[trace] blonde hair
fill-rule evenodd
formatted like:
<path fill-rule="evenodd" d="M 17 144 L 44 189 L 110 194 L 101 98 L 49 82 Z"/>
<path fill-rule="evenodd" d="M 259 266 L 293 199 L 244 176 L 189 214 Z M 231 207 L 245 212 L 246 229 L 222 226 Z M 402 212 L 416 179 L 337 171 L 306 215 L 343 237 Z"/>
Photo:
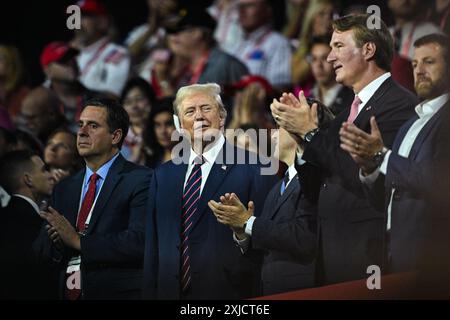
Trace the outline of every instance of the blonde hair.
<path fill-rule="evenodd" d="M 0 45 L 0 54 L 5 61 L 6 71 L 5 80 L 5 91 L 9 92 L 15 89 L 19 85 L 22 80 L 23 76 L 23 66 L 18 49 L 16 47 L 4 45 Z"/>
<path fill-rule="evenodd" d="M 310 71 L 309 65 L 306 61 L 306 57 L 310 50 L 311 46 L 311 41 L 313 33 L 313 26 L 314 20 L 320 11 L 325 7 L 329 5 L 334 6 L 332 0 L 315 0 L 310 2 L 305 13 L 300 35 L 299 38 L 299 47 L 293 55 L 292 60 L 292 81 L 295 83 L 300 83 L 305 80 Z M 331 35 L 331 29 L 330 32 Z"/>
<path fill-rule="evenodd" d="M 201 93 L 211 97 L 216 101 L 219 108 L 219 111 L 221 118 L 225 119 L 227 115 L 227 112 L 223 103 L 220 95 L 221 89 L 219 85 L 215 83 L 207 83 L 205 84 L 195 84 L 182 87 L 178 90 L 173 104 L 173 109 L 175 115 L 179 116 L 178 109 L 181 104 L 183 100 L 192 95 L 199 93 Z"/>

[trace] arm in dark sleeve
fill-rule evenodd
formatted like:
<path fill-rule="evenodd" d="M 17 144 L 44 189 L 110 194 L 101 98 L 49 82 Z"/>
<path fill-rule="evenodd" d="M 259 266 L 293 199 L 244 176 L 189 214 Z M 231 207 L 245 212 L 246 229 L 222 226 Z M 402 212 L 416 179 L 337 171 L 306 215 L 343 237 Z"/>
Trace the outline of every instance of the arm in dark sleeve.
<path fill-rule="evenodd" d="M 252 230 L 252 244 L 254 249 L 274 250 L 291 254 L 300 260 L 306 262 L 312 260 L 315 254 L 316 244 L 316 206 L 309 203 L 305 197 L 301 194 L 299 202 L 296 206 L 296 210 L 295 215 L 292 220 L 280 222 L 261 218 L 256 218 Z M 297 199 L 290 199 L 291 202 Z"/>
<path fill-rule="evenodd" d="M 157 180 L 155 174 L 150 186 L 148 203 L 146 212 L 145 235 L 144 265 L 143 284 L 143 299 L 156 299 L 158 264 L 158 237 L 156 223 L 156 207 L 155 203 L 157 187 Z"/>

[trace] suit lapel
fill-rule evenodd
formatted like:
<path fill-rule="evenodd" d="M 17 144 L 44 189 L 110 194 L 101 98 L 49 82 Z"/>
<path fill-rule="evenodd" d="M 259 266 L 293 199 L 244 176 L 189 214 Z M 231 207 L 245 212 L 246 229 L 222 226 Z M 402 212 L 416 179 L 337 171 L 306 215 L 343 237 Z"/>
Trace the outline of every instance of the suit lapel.
<path fill-rule="evenodd" d="M 399 130 L 394 141 L 393 145 L 392 150 L 397 153 L 399 149 L 401 144 L 405 137 L 408 131 L 414 122 L 418 119 L 418 115 L 416 113 L 412 118 L 405 123 Z"/>
<path fill-rule="evenodd" d="M 175 208 L 181 208 L 177 210 L 170 210 L 174 213 L 173 221 L 177 221 L 178 226 L 180 226 L 181 222 L 182 209 L 181 209 L 183 205 L 182 200 L 184 189 L 184 185 L 186 172 L 188 167 L 187 163 L 184 162 L 178 165 L 174 165 L 171 169 L 172 176 L 171 176 L 173 184 L 171 184 L 173 189 L 172 189 L 174 197 L 173 199 Z"/>
<path fill-rule="evenodd" d="M 414 159 L 415 159 L 419 153 L 420 150 L 422 145 L 426 139 L 430 134 L 438 125 L 438 123 L 442 120 L 443 116 L 442 114 L 444 110 L 445 106 L 444 106 L 435 114 L 433 116 L 421 130 L 416 139 L 410 151 L 409 157 L 407 158 Z"/>
<path fill-rule="evenodd" d="M 218 163 L 217 162 L 218 159 L 226 159 L 226 149 L 234 147 L 226 143 L 217 157 L 216 161 L 213 165 L 210 172 L 200 198 L 198 206 L 198 214 L 194 215 L 192 223 L 192 228 L 189 230 L 193 230 L 200 219 L 204 215 L 208 208 L 207 203 L 209 201 L 213 198 L 219 188 L 222 184 L 223 180 L 232 169 L 233 165 Z M 238 153 L 234 149 L 235 155 Z"/>
<path fill-rule="evenodd" d="M 121 172 L 126 161 L 121 154 L 119 155 L 112 165 L 102 186 L 101 190 L 94 208 L 92 214 L 89 224 L 87 232 L 88 235 L 93 230 L 96 223 L 101 215 L 103 214 L 104 210 L 103 210 L 111 195 L 117 185 L 122 178 Z"/>
<path fill-rule="evenodd" d="M 298 175 L 296 175 L 288 185 L 288 186 L 283 194 L 283 195 L 280 196 L 279 189 L 281 188 L 278 188 L 277 193 L 277 201 L 273 202 L 275 203 L 275 207 L 271 210 L 271 214 L 269 218 L 272 219 L 278 212 L 281 206 L 282 206 L 295 190 L 298 190 L 299 186 Z"/>
<path fill-rule="evenodd" d="M 76 226 L 76 222 L 79 208 L 80 204 L 81 192 L 83 181 L 85 173 L 85 169 L 80 171 L 72 177 L 72 182 L 67 185 L 67 189 L 63 192 L 68 195 L 64 200 L 65 203 L 63 204 L 66 209 L 64 211 L 59 213 L 63 214 L 68 220 L 72 226 Z"/>
<path fill-rule="evenodd" d="M 377 104 L 377 101 L 385 94 L 388 89 L 392 84 L 393 79 L 390 76 L 389 78 L 385 80 L 372 96 L 365 104 L 363 108 L 359 113 L 354 122 L 356 126 L 360 127 L 369 122 L 370 121 L 370 117 L 374 114 L 375 110 L 374 109 Z"/>

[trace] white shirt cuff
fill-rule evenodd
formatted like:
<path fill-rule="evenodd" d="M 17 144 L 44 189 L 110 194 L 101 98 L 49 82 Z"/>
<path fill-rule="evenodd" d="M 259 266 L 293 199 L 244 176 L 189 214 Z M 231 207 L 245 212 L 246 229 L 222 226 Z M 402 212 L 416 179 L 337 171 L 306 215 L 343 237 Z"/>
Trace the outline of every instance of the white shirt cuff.
<path fill-rule="evenodd" d="M 388 161 L 389 163 L 389 158 L 392 152 L 390 149 L 386 154 L 381 165 L 380 166 L 380 172 L 386 175 L 387 171 Z"/>
<path fill-rule="evenodd" d="M 256 218 L 257 217 L 251 216 L 247 221 L 246 225 L 245 232 L 247 235 L 252 236 L 252 230 L 253 224 Z"/>
<path fill-rule="evenodd" d="M 362 183 L 368 186 L 370 186 L 375 183 L 380 173 L 380 169 L 379 168 L 375 168 L 377 169 L 372 173 L 366 176 L 363 176 L 361 168 L 359 171 L 359 178 Z"/>

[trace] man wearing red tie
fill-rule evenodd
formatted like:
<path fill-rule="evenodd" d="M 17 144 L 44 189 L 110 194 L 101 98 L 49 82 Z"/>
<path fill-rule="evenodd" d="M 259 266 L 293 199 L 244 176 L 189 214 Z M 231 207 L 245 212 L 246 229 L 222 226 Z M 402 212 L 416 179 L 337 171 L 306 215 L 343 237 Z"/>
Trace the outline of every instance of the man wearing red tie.
<path fill-rule="evenodd" d="M 129 122 L 128 116 L 124 109 L 113 100 L 105 99 L 89 100 L 80 117 L 77 144 L 78 151 L 86 163 L 86 168 L 74 175 L 60 182 L 54 190 L 51 205 L 46 211 L 42 211 L 40 216 L 48 222 L 35 246 L 42 257 L 50 258 L 59 265 L 61 297 L 71 300 L 82 299 L 135 299 L 140 297 L 144 238 L 144 215 L 151 175 L 151 170 L 126 161 L 119 152 L 128 130 Z"/>

